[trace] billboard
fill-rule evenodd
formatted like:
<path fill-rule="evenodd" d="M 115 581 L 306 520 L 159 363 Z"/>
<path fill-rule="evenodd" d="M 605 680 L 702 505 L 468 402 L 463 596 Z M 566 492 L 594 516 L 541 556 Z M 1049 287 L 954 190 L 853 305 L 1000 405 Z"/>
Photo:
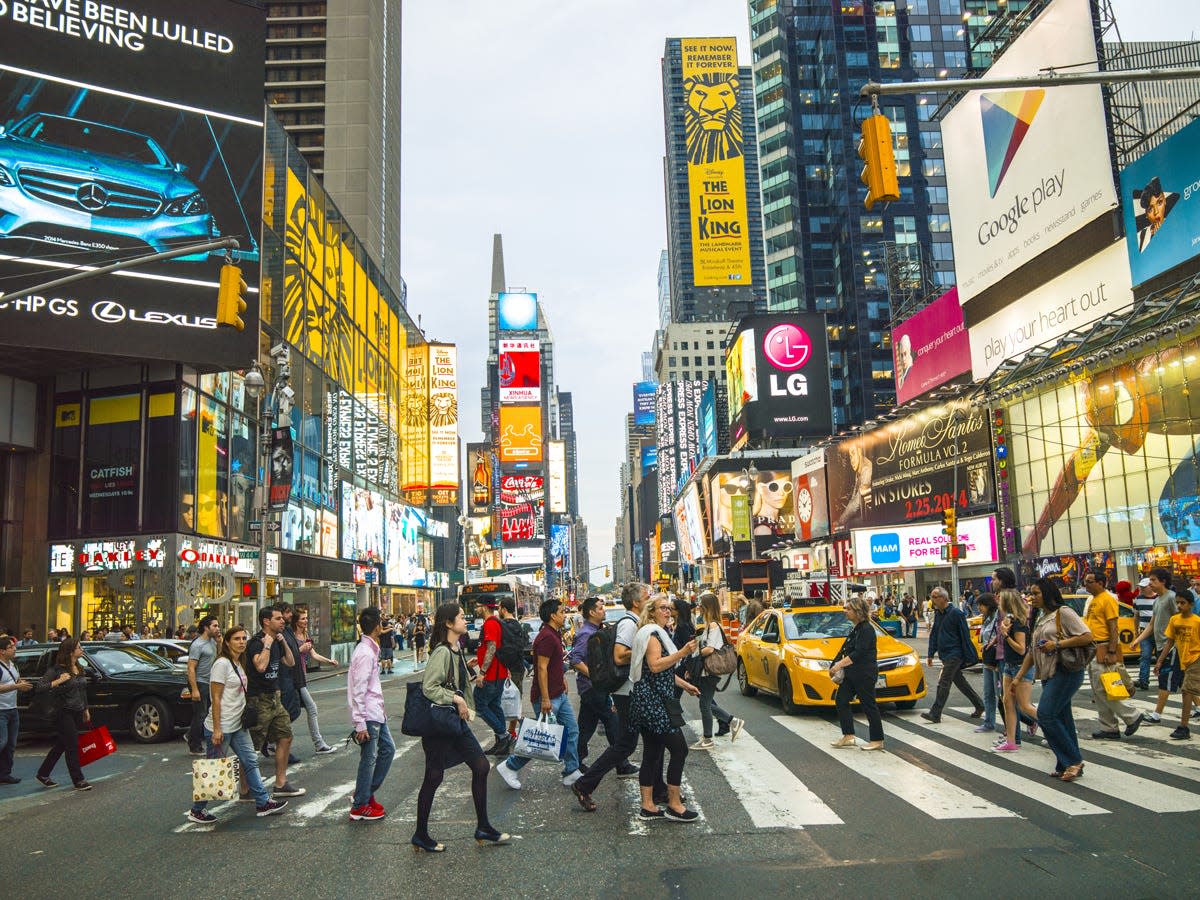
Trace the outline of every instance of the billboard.
<path fill-rule="evenodd" d="M 556 524 L 551 526 L 549 546 L 550 551 L 551 565 L 559 578 L 569 578 L 571 574 L 570 529 L 567 524 Z"/>
<path fill-rule="evenodd" d="M 552 441 L 547 443 L 548 460 L 549 508 L 551 513 L 567 513 L 567 487 L 565 441 Z"/>
<path fill-rule="evenodd" d="M 270 458 L 270 478 L 268 507 L 275 512 L 287 509 L 293 483 L 294 459 L 294 445 L 290 427 L 279 427 L 271 429 Z"/>
<path fill-rule="evenodd" d="M 717 420 L 716 381 L 709 381 L 701 399 L 699 414 L 699 445 L 697 455 L 697 462 L 717 455 L 719 451 L 719 442 Z"/>
<path fill-rule="evenodd" d="M 690 472 L 699 447 L 699 407 L 705 385 L 704 381 L 689 380 L 660 384 L 656 391 L 656 434 L 658 477 L 658 509 L 664 510 L 670 509 L 678 485 Z"/>
<path fill-rule="evenodd" d="M 753 329 L 746 329 L 736 336 L 726 358 L 726 366 L 728 393 L 729 422 L 733 422 L 745 404 L 758 400 L 758 382 Z"/>
<path fill-rule="evenodd" d="M 652 469 L 657 468 L 658 458 L 658 448 L 654 445 L 642 445 L 640 452 L 640 463 L 641 473 L 644 478 Z"/>
<path fill-rule="evenodd" d="M 457 349 L 455 345 L 441 344 L 430 344 L 428 377 L 429 461 L 430 484 L 435 502 L 441 505 L 456 505 L 459 482 L 458 406 L 457 401 Z"/>
<path fill-rule="evenodd" d="M 401 437 L 404 460 L 401 485 L 402 491 L 410 502 L 420 505 L 425 503 L 430 485 L 429 430 L 429 346 L 425 344 L 407 346 L 405 353 L 405 388 L 401 426 Z"/>
<path fill-rule="evenodd" d="M 377 562 L 384 560 L 386 549 L 384 503 L 381 495 L 368 489 L 360 488 L 343 481 L 341 485 L 341 505 L 342 557 L 346 559 Z"/>
<path fill-rule="evenodd" d="M 540 547 L 518 547 L 516 548 L 505 548 L 502 552 L 502 559 L 505 566 L 515 565 L 520 566 L 542 566 L 544 562 L 544 550 Z"/>
<path fill-rule="evenodd" d="M 545 539 L 544 512 L 545 503 L 544 480 L 541 476 L 529 475 L 501 475 L 498 507 L 500 535 L 505 543 Z"/>
<path fill-rule="evenodd" d="M 1095 84 L 1044 88 L 980 90 L 967 93 L 942 121 L 950 218 L 954 222 L 953 247 L 960 302 L 967 308 L 970 300 L 1117 206 L 1101 86 Z M 1097 70 L 1097 52 L 1091 0 L 1053 0 L 994 63 L 984 77 L 1018 77 L 1056 66 L 1072 71 Z"/>
<path fill-rule="evenodd" d="M 995 497 L 990 429 L 986 411 L 963 403 L 933 407 L 827 448 L 829 502 L 832 531 L 892 525 L 941 515 L 944 509 L 954 507 L 960 516 L 993 510 Z"/>
<path fill-rule="evenodd" d="M 742 114 L 739 98 L 739 80 L 736 39 L 732 37 L 682 39 L 682 88 L 685 96 L 684 119 L 687 156 L 694 282 L 696 286 L 751 285 L 751 273 Z"/>
<path fill-rule="evenodd" d="M 791 465 L 795 519 L 794 535 L 799 541 L 827 537 L 830 533 L 830 522 L 825 449 L 819 449 L 797 459 Z"/>
<path fill-rule="evenodd" d="M 788 313 L 745 317 L 737 324 L 738 333 L 727 360 L 731 417 L 739 426 L 730 437 L 733 443 L 747 432 L 763 433 L 771 437 L 794 437 L 828 435 L 832 428 L 828 348 L 825 315 L 810 313 Z"/>
<path fill-rule="evenodd" d="M 422 545 L 419 535 L 426 525 L 426 517 L 422 511 L 406 504 L 389 501 L 385 501 L 386 528 L 385 579 L 389 585 L 424 586 L 428 581 L 428 574 L 423 566 Z"/>
<path fill-rule="evenodd" d="M 635 425 L 655 425 L 655 396 L 658 385 L 655 381 L 637 382 L 633 387 L 633 409 Z"/>
<path fill-rule="evenodd" d="M 467 445 L 467 470 L 470 474 L 469 495 L 469 515 L 474 516 L 489 516 L 493 500 L 492 491 L 493 456 L 490 444 L 473 443 Z"/>
<path fill-rule="evenodd" d="M 1121 171 L 1121 193 L 1127 245 L 1134 285 L 1138 285 L 1200 254 L 1200 185 L 1196 170 L 1196 160 L 1200 158 L 1200 121 L 1193 122 Z"/>
<path fill-rule="evenodd" d="M 543 458 L 542 410 L 540 406 L 502 406 L 499 412 L 500 439 L 499 444 L 499 458 L 501 462 L 540 462 Z"/>
<path fill-rule="evenodd" d="M 538 308 L 537 295 L 533 293 L 516 293 L 500 292 L 497 298 L 497 326 L 500 331 L 536 331 L 538 326 Z"/>
<path fill-rule="evenodd" d="M 854 570 L 859 573 L 895 569 L 910 569 L 951 565 L 941 558 L 941 548 L 949 544 L 949 536 L 942 533 L 941 523 L 928 523 L 877 529 L 853 530 L 852 535 Z M 958 543 L 965 546 L 965 555 L 958 558 L 961 564 L 986 564 L 998 561 L 998 551 L 994 516 L 960 519 L 958 523 Z"/>
<path fill-rule="evenodd" d="M 795 511 L 790 473 L 784 468 L 759 470 L 756 478 L 751 485 L 740 470 L 714 473 L 708 477 L 713 544 L 724 544 L 735 531 L 734 501 L 740 496 L 747 498 L 748 527 L 757 538 L 790 538 L 793 532 Z"/>
<path fill-rule="evenodd" d="M 685 489 L 673 507 L 674 519 L 680 557 L 683 562 L 693 564 L 707 554 L 707 535 L 700 502 L 699 490 L 695 482 L 691 482 Z"/>
<path fill-rule="evenodd" d="M 898 404 L 903 404 L 971 371 L 971 343 L 965 326 L 956 288 L 952 288 L 922 310 L 893 329 L 891 336 Z"/>
<path fill-rule="evenodd" d="M 541 395 L 540 341 L 536 339 L 524 340 L 499 340 L 498 347 L 499 389 L 501 402 L 530 403 L 539 403 Z"/>
<path fill-rule="evenodd" d="M 229 236 L 239 240 L 241 270 L 248 286 L 244 332 L 216 328 L 218 280 L 225 251 L 203 251 L 23 296 L 0 307 L 0 342 L 25 348 L 100 353 L 130 358 L 193 362 L 206 368 L 243 368 L 258 352 L 258 297 L 263 179 L 263 122 L 264 14 L 261 8 L 231 0 L 203 3 L 125 0 L 120 4 L 0 2 L 0 280 L 4 293 L 31 288 L 83 266 L 97 267 Z"/>

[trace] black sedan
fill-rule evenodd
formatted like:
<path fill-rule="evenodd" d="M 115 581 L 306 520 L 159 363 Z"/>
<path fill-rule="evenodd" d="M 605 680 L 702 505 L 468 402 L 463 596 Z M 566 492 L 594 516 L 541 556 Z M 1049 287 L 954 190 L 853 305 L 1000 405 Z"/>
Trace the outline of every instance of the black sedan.
<path fill-rule="evenodd" d="M 125 643 L 88 641 L 83 643 L 84 656 L 79 661 L 88 678 L 88 700 L 93 726 L 106 725 L 112 730 L 128 732 L 135 742 L 150 743 L 167 740 L 174 736 L 176 729 L 189 726 L 192 714 L 192 703 L 187 697 L 188 685 L 186 676 L 162 658 L 142 648 Z M 16 649 L 15 662 L 22 677 L 36 684 L 51 664 L 58 645 L 44 644 Z M 31 713 L 28 708 L 34 692 L 23 692 L 18 696 L 22 732 L 50 732 L 53 728 L 49 722 Z"/>

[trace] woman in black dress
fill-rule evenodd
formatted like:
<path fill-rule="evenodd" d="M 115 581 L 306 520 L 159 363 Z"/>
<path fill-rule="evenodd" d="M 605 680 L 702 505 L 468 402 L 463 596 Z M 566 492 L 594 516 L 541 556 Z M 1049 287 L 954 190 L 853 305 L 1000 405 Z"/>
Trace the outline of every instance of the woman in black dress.
<path fill-rule="evenodd" d="M 835 700 L 843 737 L 832 745 L 840 749 L 853 748 L 856 744 L 851 701 L 857 696 L 862 711 L 866 714 L 869 728 L 869 742 L 860 748 L 868 751 L 882 749 L 884 736 L 875 696 L 877 665 L 876 632 L 871 622 L 869 601 L 860 595 L 856 595 L 845 601 L 844 612 L 853 627 L 845 639 L 830 668 L 830 673 L 843 672 L 843 679 L 837 690 Z"/>
<path fill-rule="evenodd" d="M 434 796 L 444 777 L 444 771 L 465 762 L 472 771 L 472 793 L 477 821 L 475 838 L 479 844 L 500 844 L 509 842 L 510 835 L 495 830 L 489 822 L 487 812 L 487 780 L 490 767 L 481 747 L 467 724 L 474 716 L 474 693 L 466 658 L 459 645 L 460 638 L 467 632 L 467 623 L 459 603 L 446 603 L 437 609 L 431 635 L 431 650 L 423 681 L 424 694 L 432 704 L 456 707 L 463 724 L 456 738 L 422 737 L 422 745 L 425 755 L 424 781 L 419 791 L 416 830 L 411 841 L 415 851 L 442 852 L 446 847 L 430 838 L 428 827 Z"/>
<path fill-rule="evenodd" d="M 50 775 L 61 756 L 65 753 L 68 771 L 75 789 L 81 791 L 91 790 L 91 786 L 83 776 L 80 760 L 78 736 L 81 729 L 90 724 L 91 719 L 87 704 L 87 679 L 78 662 L 83 653 L 79 640 L 68 637 L 61 642 L 53 663 L 37 684 L 37 692 L 47 692 L 55 731 L 55 740 L 36 774 L 37 781 L 48 789 L 56 786 Z"/>

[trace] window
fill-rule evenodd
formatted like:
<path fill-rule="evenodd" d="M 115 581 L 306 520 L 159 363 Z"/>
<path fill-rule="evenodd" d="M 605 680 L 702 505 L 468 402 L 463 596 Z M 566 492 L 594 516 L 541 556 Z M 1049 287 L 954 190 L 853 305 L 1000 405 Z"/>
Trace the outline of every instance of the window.
<path fill-rule="evenodd" d="M 710 341 L 705 342 L 707 343 L 707 349 L 711 350 L 714 349 L 714 342 L 710 340 Z"/>
<path fill-rule="evenodd" d="M 912 60 L 912 64 L 914 68 L 932 68 L 935 64 L 933 51 L 915 51 L 911 54 Z"/>
<path fill-rule="evenodd" d="M 947 215 L 934 215 L 929 217 L 929 226 L 931 232 L 950 232 L 950 217 Z"/>
<path fill-rule="evenodd" d="M 765 642 L 778 642 L 779 634 L 778 618 L 774 614 L 770 614 L 763 629 L 761 639 Z"/>

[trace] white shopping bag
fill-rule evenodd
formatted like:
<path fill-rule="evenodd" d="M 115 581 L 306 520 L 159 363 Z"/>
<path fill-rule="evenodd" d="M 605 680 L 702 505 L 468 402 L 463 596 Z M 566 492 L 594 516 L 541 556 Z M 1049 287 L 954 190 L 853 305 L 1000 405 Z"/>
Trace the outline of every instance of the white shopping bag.
<path fill-rule="evenodd" d="M 559 760 L 566 728 L 551 719 L 543 718 L 536 719 L 524 718 L 521 722 L 517 739 L 512 755 L 554 762 Z"/>
<path fill-rule="evenodd" d="M 511 719 L 521 718 L 522 708 L 522 700 L 520 691 L 510 679 L 506 679 L 500 700 L 502 712 L 505 717 Z"/>

